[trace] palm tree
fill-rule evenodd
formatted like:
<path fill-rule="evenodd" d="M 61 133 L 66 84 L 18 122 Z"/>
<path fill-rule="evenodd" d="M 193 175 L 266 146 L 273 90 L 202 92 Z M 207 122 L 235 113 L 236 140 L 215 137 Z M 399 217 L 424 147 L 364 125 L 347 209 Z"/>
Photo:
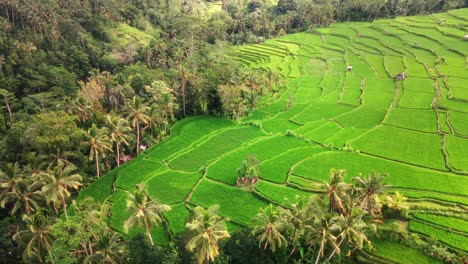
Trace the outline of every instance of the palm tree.
<path fill-rule="evenodd" d="M 142 99 L 137 97 L 133 97 L 131 102 L 128 105 L 126 110 L 127 114 L 127 118 L 131 123 L 135 130 L 136 134 L 136 153 L 139 154 L 140 144 L 140 125 L 143 124 L 147 124 L 150 119 L 150 118 L 147 114 L 148 110 L 149 112 L 149 107 L 144 103 L 143 103 Z"/>
<path fill-rule="evenodd" d="M 309 228 L 310 222 L 313 221 L 313 215 L 309 210 L 308 205 L 309 207 L 308 199 L 302 197 L 295 203 L 290 204 L 289 208 L 285 209 L 281 207 L 278 208 L 280 216 L 283 222 L 288 225 L 289 232 L 288 233 L 288 239 L 293 247 L 290 254 L 291 255 L 295 252 L 296 248 L 301 246 L 298 240 L 304 235 L 306 228 Z"/>
<path fill-rule="evenodd" d="M 344 241 L 347 241 L 350 249 L 362 249 L 364 245 L 364 242 L 370 243 L 370 242 L 365 233 L 366 230 L 370 228 L 364 221 L 363 219 L 366 214 L 361 208 L 354 208 L 349 214 L 345 215 L 340 215 L 336 217 L 334 223 L 336 229 L 340 229 L 341 231 L 337 236 L 337 238 L 341 238 L 337 245 L 337 247 L 330 255 L 328 259 L 329 260 L 338 252 L 337 248 L 339 248 Z"/>
<path fill-rule="evenodd" d="M 120 163 L 120 146 L 122 143 L 128 146 L 129 145 L 128 141 L 130 137 L 129 133 L 132 129 L 128 126 L 128 122 L 124 119 L 117 116 L 112 115 L 108 115 L 106 118 L 107 124 L 110 131 L 110 135 L 112 140 L 115 144 L 115 146 L 117 157 L 117 164 L 119 167 Z"/>
<path fill-rule="evenodd" d="M 44 178 L 46 183 L 42 188 L 42 192 L 45 196 L 48 203 L 53 203 L 56 212 L 58 212 L 58 207 L 63 206 L 65 217 L 68 221 L 67 206 L 66 200 L 71 194 L 69 189 L 73 189 L 78 190 L 81 186 L 82 176 L 76 173 L 75 174 L 76 168 L 74 165 L 59 162 L 57 166 L 52 169 L 47 170 L 49 171 L 39 173 L 38 176 Z"/>
<path fill-rule="evenodd" d="M 195 253 L 195 258 L 199 264 L 208 263 L 216 258 L 219 254 L 218 240 L 229 238 L 230 236 L 226 228 L 225 223 L 226 219 L 222 218 L 217 214 L 219 206 L 217 205 L 211 205 L 207 210 L 199 206 L 193 209 L 191 221 L 186 224 L 186 227 L 193 232 L 193 235 L 186 245 L 186 249 L 190 252 Z"/>
<path fill-rule="evenodd" d="M 306 243 L 310 246 L 318 245 L 319 249 L 317 253 L 315 264 L 319 263 L 320 258 L 324 256 L 326 251 L 327 247 L 331 247 L 339 253 L 340 253 L 340 249 L 336 242 L 337 238 L 334 234 L 339 231 L 339 227 L 333 224 L 335 218 L 330 214 L 325 214 L 321 216 L 316 216 L 314 223 L 306 230 L 305 235 Z"/>
<path fill-rule="evenodd" d="M 77 115 L 80 122 L 84 123 L 90 119 L 93 113 L 91 112 L 93 112 L 91 104 L 87 98 L 83 97 L 78 97 L 74 103 L 75 108 L 74 106 L 73 112 Z"/>
<path fill-rule="evenodd" d="M 31 216 L 25 215 L 23 217 L 23 221 L 27 222 L 27 229 L 18 231 L 12 238 L 17 241 L 22 240 L 26 242 L 26 247 L 23 253 L 23 259 L 27 260 L 31 257 L 35 257 L 38 261 L 43 262 L 45 254 L 50 251 L 52 247 L 53 237 L 49 228 L 50 224 L 50 218 L 45 216 L 40 212 L 38 212 Z"/>
<path fill-rule="evenodd" d="M 90 152 L 89 153 L 89 159 L 90 161 L 94 159 L 96 164 L 96 169 L 97 177 L 100 178 L 99 155 L 100 155 L 105 159 L 107 151 L 112 151 L 111 145 L 112 145 L 111 141 L 107 135 L 107 128 L 98 129 L 94 124 L 87 132 L 88 141 L 85 144 L 89 145 Z"/>
<path fill-rule="evenodd" d="M 265 208 L 262 208 L 260 211 L 253 219 L 254 228 L 252 232 L 258 238 L 259 242 L 259 246 L 263 245 L 263 249 L 265 250 L 269 247 L 272 252 L 274 252 L 278 249 L 287 246 L 288 242 L 284 235 L 287 225 L 283 220 L 281 216 L 278 211 L 271 204 Z"/>
<path fill-rule="evenodd" d="M 381 206 L 380 201 L 378 195 L 383 193 L 384 190 L 390 186 L 390 185 L 383 183 L 383 180 L 386 175 L 382 175 L 374 171 L 366 177 L 354 177 L 353 180 L 356 181 L 357 186 L 361 191 L 362 194 L 360 198 L 361 207 L 366 210 L 372 218 L 376 218 L 376 214 L 381 216 Z"/>
<path fill-rule="evenodd" d="M 388 208 L 404 213 L 402 214 L 407 214 L 409 207 L 408 203 L 406 202 L 408 198 L 404 196 L 398 191 L 397 191 L 392 195 L 388 195 L 384 198 L 386 198 L 386 204 L 388 207 Z"/>
<path fill-rule="evenodd" d="M 345 209 L 343 205 L 342 198 L 348 186 L 347 184 L 343 182 L 343 178 L 346 170 L 339 170 L 332 168 L 330 172 L 330 179 L 329 183 L 324 183 L 325 190 L 327 195 L 329 199 L 329 210 L 328 208 L 329 213 L 335 212 L 340 213 L 344 213 Z"/>
<path fill-rule="evenodd" d="M 0 170 L 0 202 L 10 193 L 15 191 L 17 181 L 22 173 L 18 162 L 13 163 L 7 163 L 5 166 L 3 171 Z"/>
<path fill-rule="evenodd" d="M 7 164 L 4 168 L 4 172 L 0 171 L 0 207 L 4 208 L 8 204 L 13 204 L 10 213 L 15 215 L 18 211 L 22 211 L 27 215 L 39 208 L 39 201 L 42 200 L 42 196 L 40 192 L 43 182 L 30 175 L 26 175 L 25 172 L 20 169 L 18 162 L 13 164 Z"/>
<path fill-rule="evenodd" d="M 107 228 L 105 232 L 102 236 L 98 238 L 97 244 L 95 246 L 96 248 L 91 255 L 87 256 L 82 263 L 88 264 L 87 263 L 113 264 L 122 263 L 122 259 L 124 254 L 124 247 L 121 240 L 120 236 L 116 233 L 108 229 Z"/>
<path fill-rule="evenodd" d="M 127 202 L 127 210 L 132 212 L 131 216 L 128 218 L 124 224 L 124 229 L 128 234 L 128 230 L 132 227 L 142 225 L 144 226 L 146 233 L 150 241 L 151 245 L 154 245 L 152 237 L 150 233 L 151 228 L 155 224 L 156 226 L 164 221 L 162 214 L 162 212 L 171 210 L 171 207 L 169 205 L 161 204 L 156 200 L 152 200 L 144 189 L 141 185 L 137 185 L 134 195 L 128 193 Z"/>

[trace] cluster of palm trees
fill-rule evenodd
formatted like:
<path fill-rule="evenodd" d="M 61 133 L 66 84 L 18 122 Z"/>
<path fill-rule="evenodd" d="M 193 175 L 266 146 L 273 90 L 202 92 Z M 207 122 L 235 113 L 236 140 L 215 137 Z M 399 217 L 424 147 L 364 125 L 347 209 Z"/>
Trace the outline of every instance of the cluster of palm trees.
<path fill-rule="evenodd" d="M 94 124 L 88 129 L 86 135 L 87 140 L 82 144 L 89 148 L 89 160 L 95 162 L 96 172 L 97 177 L 101 177 L 100 160 L 105 160 L 108 153 L 114 152 L 116 156 L 115 162 L 117 166 L 128 159 L 122 159 L 122 146 L 130 147 L 133 143 L 134 152 L 137 156 L 141 149 L 146 149 L 147 145 L 141 144 L 143 134 L 146 130 L 150 133 L 150 137 L 145 140 L 149 142 L 157 140 L 158 137 L 167 133 L 169 122 L 174 120 L 174 112 L 178 107 L 173 91 L 164 82 L 156 81 L 149 86 L 145 86 L 149 98 L 143 99 L 142 97 L 134 96 L 130 99 L 126 100 L 123 96 L 108 96 L 106 100 L 110 101 L 115 97 L 115 105 L 122 106 L 121 112 L 112 110 L 106 115 L 103 123 L 100 128 Z M 107 88 L 98 81 L 96 86 L 103 86 L 103 88 L 92 88 L 92 85 L 85 84 L 83 90 L 89 90 L 75 101 L 73 112 L 79 117 L 80 122 L 84 123 L 88 121 L 96 111 L 96 106 L 99 102 L 93 104 L 93 96 L 89 95 L 93 93 L 92 89 L 99 89 L 97 94 L 114 89 Z M 102 79 L 102 73 L 96 79 Z M 133 130 L 134 136 L 131 135 Z"/>
<path fill-rule="evenodd" d="M 325 195 L 321 196 L 313 196 L 308 199 L 302 198 L 286 207 L 274 207 L 270 205 L 259 212 L 253 220 L 254 225 L 253 234 L 257 237 L 260 246 L 265 250 L 269 249 L 274 252 L 281 248 L 289 248 L 291 256 L 299 250 L 311 253 L 311 255 L 306 254 L 302 256 L 307 257 L 315 256 L 315 263 L 332 259 L 334 255 L 340 254 L 345 243 L 350 255 L 352 251 L 362 249 L 366 243 L 371 244 L 367 236 L 374 228 L 374 223 L 377 217 L 381 217 L 381 204 L 378 197 L 388 186 L 383 183 L 384 176 L 374 172 L 366 177 L 354 177 L 355 185 L 348 184 L 343 181 L 345 171 L 332 169 L 329 182 L 323 184 Z"/>
<path fill-rule="evenodd" d="M 198 264 L 208 263 L 214 260 L 220 253 L 218 242 L 223 239 L 229 238 L 230 236 L 227 230 L 225 223 L 228 219 L 223 218 L 218 215 L 219 205 L 214 205 L 206 209 L 199 206 L 193 209 L 191 218 L 186 225 L 189 236 L 186 246 L 187 251 L 193 253 Z M 124 230 L 128 233 L 129 229 L 138 226 L 143 226 L 146 234 L 152 246 L 154 246 L 154 242 L 151 234 L 151 230 L 153 226 L 166 223 L 162 212 L 171 210 L 171 206 L 159 203 L 156 199 L 151 199 L 142 185 L 137 185 L 134 194 L 128 194 L 127 199 L 127 208 L 131 213 L 130 217 L 124 222 Z"/>
<path fill-rule="evenodd" d="M 79 241 L 65 251 L 86 263 L 117 263 L 125 257 L 126 252 L 120 236 L 108 227 L 108 208 L 106 204 L 100 205 L 88 200 L 79 203 L 71 202 L 71 209 L 67 208 L 71 189 L 81 188 L 81 176 L 75 173 L 75 167 L 63 160 L 58 160 L 55 166 L 43 171 L 37 171 L 27 175 L 27 170 L 21 170 L 17 164 L 8 165 L 0 175 L 0 200 L 2 207 L 8 207 L 12 214 L 22 213 L 26 227 L 15 232 L 14 239 L 24 243 L 24 259 L 33 259 L 44 261 L 46 255 L 53 263 L 57 243 L 67 245 L 71 228 L 80 227 L 82 234 L 78 237 Z M 315 262 L 328 261 L 346 249 L 349 255 L 370 243 L 368 236 L 375 228 L 374 224 L 382 217 L 379 197 L 388 186 L 383 183 L 384 176 L 374 172 L 365 177 L 354 177 L 355 185 L 343 182 L 345 171 L 332 169 L 329 182 L 323 184 L 324 194 L 301 198 L 285 207 L 270 205 L 262 209 L 252 220 L 252 235 L 256 237 L 261 249 L 274 253 L 280 249 L 287 249 L 295 259 L 299 255 L 302 261 L 308 259 Z M 208 208 L 198 207 L 193 208 L 192 215 L 186 225 L 187 231 L 185 249 L 192 253 L 198 264 L 213 262 L 221 252 L 219 242 L 230 237 L 225 224 L 229 220 L 218 215 L 219 206 L 215 205 Z M 152 228 L 161 224 L 167 229 L 166 221 L 163 213 L 172 209 L 169 205 L 162 204 L 150 197 L 142 185 L 137 185 L 134 192 L 127 196 L 127 210 L 132 212 L 124 224 L 125 233 L 137 226 L 143 227 L 150 243 L 155 246 L 151 232 Z M 401 208 L 404 197 L 396 193 L 387 197 L 388 203 L 395 209 Z M 57 214 L 62 207 L 64 218 L 54 218 L 44 214 L 41 203 L 48 204 Z"/>
<path fill-rule="evenodd" d="M 41 171 L 31 171 L 27 168 L 21 169 L 18 163 L 10 164 L 6 164 L 4 171 L 0 170 L 0 206 L 4 208 L 6 207 L 10 209 L 10 214 L 24 213 L 28 216 L 35 211 L 40 209 L 43 202 L 52 207 L 57 214 L 59 213 L 59 208 L 63 207 L 65 218 L 67 218 L 67 201 L 71 195 L 71 190 L 78 190 L 82 185 L 82 176 L 76 173 L 76 167 L 72 164 L 64 160 L 59 160 L 56 165 Z"/>

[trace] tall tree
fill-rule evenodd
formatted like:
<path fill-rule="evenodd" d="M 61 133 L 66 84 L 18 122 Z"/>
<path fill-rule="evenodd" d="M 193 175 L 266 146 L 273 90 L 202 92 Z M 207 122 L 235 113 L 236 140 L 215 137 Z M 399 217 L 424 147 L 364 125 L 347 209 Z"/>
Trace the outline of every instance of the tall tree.
<path fill-rule="evenodd" d="M 51 233 L 49 227 L 52 220 L 46 216 L 41 213 L 43 212 L 38 212 L 30 216 L 25 215 L 23 219 L 27 224 L 27 228 L 23 230 L 18 231 L 12 238 L 17 241 L 22 241 L 26 243 L 26 247 L 23 252 L 23 259 L 27 262 L 31 260 L 30 258 L 34 258 L 38 261 L 42 263 L 46 254 L 51 250 L 52 246 L 53 237 Z"/>
<path fill-rule="evenodd" d="M 266 207 L 261 209 L 260 211 L 253 219 L 254 228 L 252 232 L 258 238 L 259 242 L 259 246 L 262 246 L 265 251 L 268 248 L 274 253 L 277 249 L 288 246 L 288 242 L 284 235 L 287 225 L 283 220 L 277 209 L 270 205 Z"/>
<path fill-rule="evenodd" d="M 123 244 L 120 236 L 116 233 L 107 228 L 106 228 L 104 233 L 98 239 L 94 246 L 95 250 L 88 256 L 84 259 L 83 263 L 86 263 L 115 264 L 123 262 L 123 257 L 125 253 Z"/>
<path fill-rule="evenodd" d="M 128 122 L 124 119 L 118 116 L 114 115 L 107 115 L 106 120 L 106 124 L 109 129 L 110 133 L 110 137 L 114 143 L 117 157 L 116 161 L 118 166 L 120 165 L 120 148 L 121 144 L 129 145 L 129 137 L 130 139 L 129 133 L 131 130 L 130 126 L 128 126 Z"/>
<path fill-rule="evenodd" d="M 223 239 L 231 237 L 230 236 L 225 225 L 226 220 L 218 215 L 218 205 L 213 205 L 206 209 L 199 207 L 194 208 L 192 218 L 185 226 L 193 233 L 186 245 L 187 250 L 194 253 L 198 264 L 206 263 L 215 260 L 219 253 L 219 249 L 218 242 Z"/>
<path fill-rule="evenodd" d="M 112 146 L 111 140 L 109 139 L 108 134 L 107 128 L 103 128 L 99 129 L 94 124 L 87 132 L 87 142 L 84 143 L 89 146 L 89 160 L 95 160 L 96 172 L 98 178 L 100 175 L 99 156 L 105 158 L 108 151 L 112 150 L 111 146 Z"/>
<path fill-rule="evenodd" d="M 3 209 L 8 204 L 12 204 L 10 214 L 16 214 L 19 210 L 29 216 L 34 211 L 40 208 L 39 203 L 43 197 L 40 192 L 43 182 L 32 175 L 26 173 L 20 169 L 18 163 L 7 165 L 5 171 L 0 177 L 0 190 L 2 191 L 0 197 L 0 205 Z"/>
<path fill-rule="evenodd" d="M 136 153 L 139 154 L 140 146 L 140 137 L 141 125 L 143 124 L 147 124 L 150 118 L 147 114 L 149 110 L 149 107 L 145 104 L 141 98 L 137 97 L 133 97 L 129 104 L 127 106 L 126 111 L 127 115 L 127 119 L 130 121 L 132 125 L 135 130 L 136 136 Z"/>
<path fill-rule="evenodd" d="M 44 178 L 45 184 L 42 189 L 42 193 L 43 192 L 48 203 L 52 203 L 57 213 L 58 211 L 58 207 L 63 206 L 64 215 L 66 219 L 68 219 L 67 206 L 67 198 L 71 196 L 70 189 L 78 190 L 81 186 L 82 176 L 76 173 L 76 167 L 71 164 L 67 164 L 63 162 L 59 162 L 57 166 L 47 171 L 42 172 L 38 174 L 39 177 Z"/>
<path fill-rule="evenodd" d="M 343 213 L 345 209 L 343 205 L 342 198 L 345 193 L 346 189 L 348 188 L 348 184 L 344 183 L 343 178 L 346 170 L 339 170 L 332 168 L 330 172 L 330 180 L 328 183 L 324 183 L 326 195 L 328 196 L 329 202 L 329 213 L 335 212 L 339 213 Z"/>
<path fill-rule="evenodd" d="M 386 175 L 382 175 L 374 171 L 366 177 L 359 176 L 352 179 L 356 182 L 357 187 L 361 190 L 361 195 L 360 199 L 362 208 L 366 210 L 372 218 L 376 218 L 377 215 L 381 215 L 381 205 L 379 195 L 383 193 L 390 185 L 384 183 L 383 180 Z"/>
<path fill-rule="evenodd" d="M 142 225 L 145 229 L 145 231 L 152 246 L 154 243 L 150 232 L 153 225 L 157 225 L 165 220 L 162 215 L 162 212 L 171 210 L 171 207 L 169 205 L 161 204 L 156 200 L 152 200 L 150 197 L 141 185 L 137 185 L 134 194 L 128 194 L 127 201 L 127 210 L 132 212 L 131 216 L 126 220 L 124 224 L 124 229 L 126 233 L 132 227 Z"/>

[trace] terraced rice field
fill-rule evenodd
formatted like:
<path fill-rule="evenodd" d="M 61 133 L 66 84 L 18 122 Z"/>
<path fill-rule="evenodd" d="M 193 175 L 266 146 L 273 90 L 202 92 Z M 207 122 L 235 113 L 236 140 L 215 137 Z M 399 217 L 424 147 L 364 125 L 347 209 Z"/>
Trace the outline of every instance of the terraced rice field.
<path fill-rule="evenodd" d="M 125 192 L 132 190 L 137 183 L 144 183 L 152 197 L 171 205 L 173 210 L 165 214 L 172 236 L 184 232 L 184 223 L 194 205 L 220 204 L 220 214 L 230 218 L 230 229 L 246 226 L 258 209 L 270 203 L 284 204 L 285 200 L 317 192 L 316 183 L 328 180 L 330 168 L 347 169 L 347 179 L 362 173 L 376 171 L 389 174 L 386 181 L 409 198 L 414 210 L 409 225 L 409 230 L 438 240 L 455 250 L 468 252 L 468 210 L 468 72 L 467 65 L 468 41 L 462 40 L 468 29 L 468 9 L 422 17 L 406 17 L 393 20 L 379 20 L 372 23 L 340 23 L 308 33 L 288 35 L 260 44 L 236 47 L 230 54 L 246 67 L 273 70 L 283 75 L 287 81 L 286 87 L 279 87 L 279 96 L 265 99 L 263 105 L 239 122 L 219 118 L 193 117 L 180 121 L 173 127 L 171 136 L 160 144 L 142 153 L 138 158 L 107 175 L 81 193 L 80 198 L 89 196 L 112 205 L 111 225 L 118 230 L 122 230 L 125 213 Z M 254 191 L 250 192 L 235 187 L 236 171 L 248 154 L 254 154 L 260 161 L 261 178 Z M 167 236 L 160 227 L 154 230 L 155 240 L 160 244 L 167 244 Z M 455 218 L 432 214 L 433 209 L 449 210 L 461 217 Z M 394 77 L 404 71 L 407 75 L 407 79 L 396 82 Z M 393 254 L 377 254 L 395 261 Z M 394 250 L 399 247 L 384 244 Z M 111 187 L 114 179 L 116 191 Z M 352 71 L 347 71 L 347 66 L 352 66 Z"/>

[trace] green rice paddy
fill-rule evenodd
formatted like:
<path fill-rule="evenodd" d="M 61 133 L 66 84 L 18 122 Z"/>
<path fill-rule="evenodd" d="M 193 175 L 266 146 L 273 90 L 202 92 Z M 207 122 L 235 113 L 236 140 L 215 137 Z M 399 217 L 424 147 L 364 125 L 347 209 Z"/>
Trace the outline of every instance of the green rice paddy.
<path fill-rule="evenodd" d="M 259 209 L 269 203 L 282 204 L 299 196 L 315 193 L 316 183 L 328 180 L 330 168 L 347 169 L 346 179 L 375 170 L 389 175 L 385 180 L 408 197 L 411 203 L 440 203 L 457 211 L 464 216 L 456 219 L 433 214 L 430 209 L 417 211 L 410 219 L 409 230 L 440 241 L 452 249 L 468 252 L 468 212 L 468 71 L 467 67 L 468 41 L 463 40 L 464 32 L 456 27 L 468 20 L 468 9 L 422 17 L 402 17 L 395 20 L 382 20 L 371 23 L 349 23 L 337 24 L 309 33 L 287 35 L 261 44 L 234 47 L 229 55 L 247 67 L 276 71 L 286 78 L 288 85 L 280 88 L 280 96 L 267 101 L 242 120 L 235 122 L 226 119 L 206 117 L 192 117 L 181 120 L 172 129 L 171 136 L 127 164 L 105 176 L 80 193 L 80 198 L 89 197 L 112 204 L 111 226 L 120 231 L 127 214 L 125 207 L 125 192 L 132 191 L 136 183 L 143 183 L 152 197 L 172 206 L 173 210 L 165 214 L 172 235 L 184 233 L 184 222 L 193 206 L 219 204 L 221 215 L 229 218 L 233 227 L 246 226 Z M 255 155 L 260 162 L 260 181 L 252 192 L 236 187 L 236 170 L 249 153 Z M 407 251 L 403 246 L 381 241 L 376 244 L 375 256 L 402 262 L 398 255 L 403 250 L 414 263 L 432 263 L 424 257 L 424 262 L 418 262 L 419 253 Z M 158 227 L 153 230 L 154 238 L 161 246 L 168 243 L 167 235 Z M 403 81 L 396 82 L 393 77 L 404 71 L 408 77 Z M 111 186 L 115 178 L 117 191 L 114 195 Z M 294 98 L 293 106 L 287 107 L 289 98 Z M 440 18 L 447 18 L 447 23 L 439 24 Z M 258 126 L 248 125 L 254 120 Z"/>

